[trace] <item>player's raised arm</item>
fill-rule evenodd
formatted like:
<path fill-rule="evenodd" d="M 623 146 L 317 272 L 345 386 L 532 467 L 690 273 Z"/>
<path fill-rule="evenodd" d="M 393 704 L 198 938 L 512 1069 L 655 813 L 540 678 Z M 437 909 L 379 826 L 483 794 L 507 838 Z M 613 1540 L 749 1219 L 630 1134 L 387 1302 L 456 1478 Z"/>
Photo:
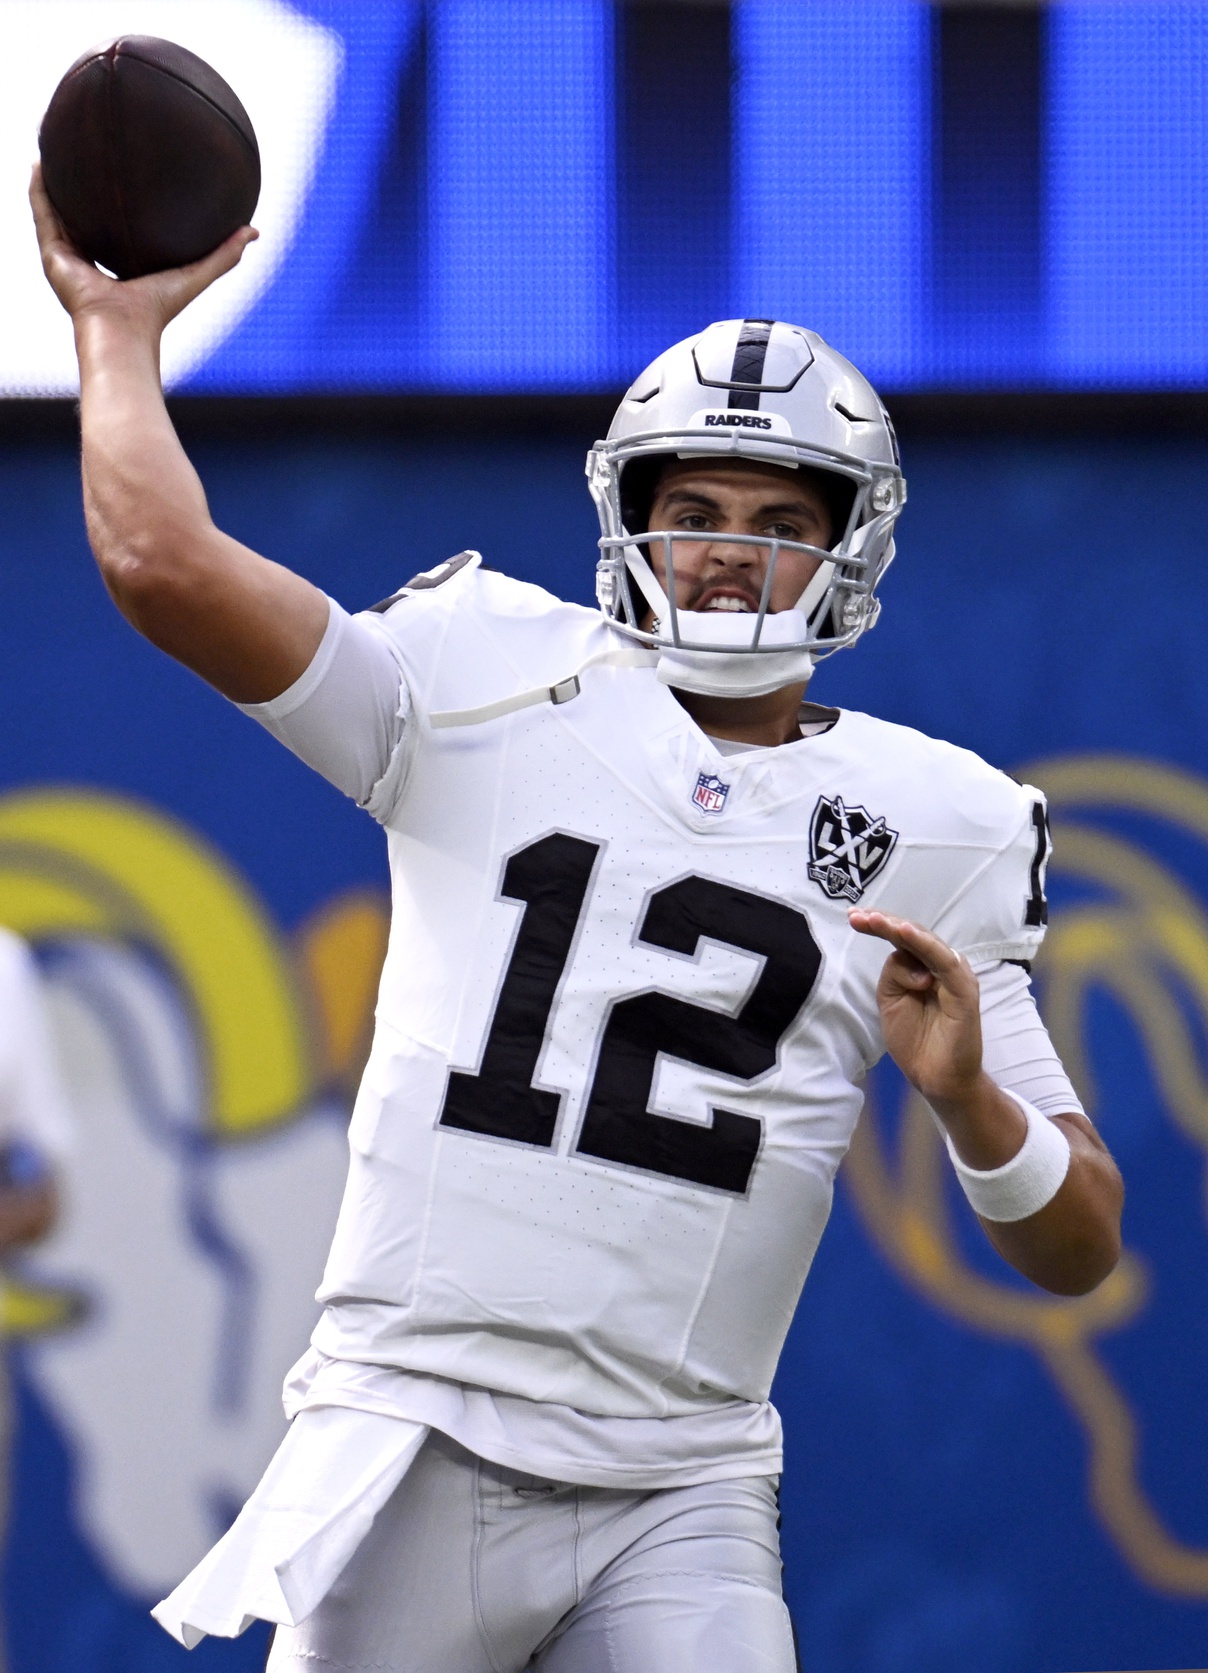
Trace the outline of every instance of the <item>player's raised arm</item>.
<path fill-rule="evenodd" d="M 1110 1154 L 1087 1117 L 1073 1110 L 1047 1119 L 996 1084 L 984 1071 L 978 978 L 968 964 L 940 938 L 910 921 L 877 911 L 854 910 L 848 915 L 856 931 L 885 939 L 892 948 L 878 984 L 877 999 L 886 1046 L 894 1061 L 939 1117 L 949 1137 L 963 1185 L 992 1244 L 1011 1265 L 1041 1287 L 1060 1294 L 1082 1294 L 1095 1287 L 1113 1269 L 1119 1257 L 1123 1184 Z"/>
<path fill-rule="evenodd" d="M 208 256 L 189 266 L 119 283 L 79 256 L 55 214 L 35 167 L 30 193 L 45 275 L 74 324 L 81 379 L 82 468 L 87 532 L 106 586 L 121 612 L 146 637 L 239 703 L 264 702 L 280 694 L 306 669 L 322 638 L 328 619 L 328 600 L 309 582 L 226 536 L 212 521 L 201 482 L 180 445 L 164 404 L 159 369 L 160 340 L 166 324 L 215 280 L 235 266 L 256 233 L 244 227 Z"/>

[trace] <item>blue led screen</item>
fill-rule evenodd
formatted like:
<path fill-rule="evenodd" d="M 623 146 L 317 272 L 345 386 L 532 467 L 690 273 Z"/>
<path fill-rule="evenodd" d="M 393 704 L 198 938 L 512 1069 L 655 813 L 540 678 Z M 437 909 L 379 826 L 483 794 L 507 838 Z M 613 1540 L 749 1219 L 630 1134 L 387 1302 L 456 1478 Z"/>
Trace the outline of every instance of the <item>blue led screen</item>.
<path fill-rule="evenodd" d="M 910 382 L 926 345 L 928 300 L 925 258 L 929 201 L 930 16 L 926 7 L 892 0 L 866 0 L 858 7 L 839 0 L 748 0 L 735 8 L 735 54 L 738 76 L 733 128 L 736 177 L 731 294 L 734 314 L 788 318 L 811 326 L 886 384 Z"/>
<path fill-rule="evenodd" d="M 1049 18 L 1050 68 L 1049 177 L 1047 230 L 1049 295 L 1048 374 L 1054 381 L 1078 384 L 1204 384 L 1208 373 L 1208 6 L 1156 3 L 1057 6 Z"/>
<path fill-rule="evenodd" d="M 587 391 L 620 387 L 667 344 L 719 317 L 781 315 L 816 328 L 886 388 L 1185 388 L 1208 383 L 1208 5 L 1184 0 L 1058 0 L 1046 7 L 941 7 L 910 0 L 742 0 L 652 5 L 626 0 L 235 0 L 327 45 L 331 93 L 314 121 L 299 190 L 274 224 L 265 278 L 168 374 L 177 388 L 194 392 Z M 0 353 L 0 390 L 53 393 L 68 373 L 8 369 Z"/>

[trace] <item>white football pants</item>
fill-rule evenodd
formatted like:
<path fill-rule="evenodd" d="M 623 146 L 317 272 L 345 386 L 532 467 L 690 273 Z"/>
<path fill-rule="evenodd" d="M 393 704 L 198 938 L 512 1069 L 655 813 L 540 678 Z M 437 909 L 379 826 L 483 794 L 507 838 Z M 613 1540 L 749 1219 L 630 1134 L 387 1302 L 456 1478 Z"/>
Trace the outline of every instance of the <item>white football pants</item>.
<path fill-rule="evenodd" d="M 379 1673 L 616 1673 L 791 1673 L 797 1668 L 791 1625 L 782 1595 L 775 1479 L 762 1477 L 646 1492 L 573 1486 L 488 1464 L 434 1430 L 331 1592 L 301 1626 L 279 1628 L 268 1661 L 269 1673 L 333 1673 L 369 1669 Z"/>

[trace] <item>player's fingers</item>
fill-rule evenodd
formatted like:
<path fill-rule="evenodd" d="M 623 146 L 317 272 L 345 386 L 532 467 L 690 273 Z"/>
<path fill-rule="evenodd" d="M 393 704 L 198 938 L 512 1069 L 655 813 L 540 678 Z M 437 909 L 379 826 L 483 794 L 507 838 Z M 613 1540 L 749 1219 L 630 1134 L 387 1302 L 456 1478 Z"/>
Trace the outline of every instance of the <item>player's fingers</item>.
<path fill-rule="evenodd" d="M 937 971 L 946 963 L 943 954 L 955 957 L 942 941 L 908 919 L 880 911 L 852 908 L 848 915 L 851 926 L 858 932 L 883 939 L 899 950 L 908 952 L 922 958 L 923 963 Z"/>
<path fill-rule="evenodd" d="M 251 226 L 239 229 L 208 255 L 189 265 L 162 274 L 150 276 L 163 299 L 166 319 L 173 317 L 218 279 L 237 265 L 248 245 L 260 236 Z"/>
<path fill-rule="evenodd" d="M 45 189 L 42 177 L 42 170 L 39 161 L 32 164 L 28 193 L 36 222 L 40 218 L 43 205 L 49 202 Z"/>
<path fill-rule="evenodd" d="M 41 163 L 36 161 L 32 166 L 29 187 L 29 195 L 35 219 L 39 221 L 48 210 L 53 215 L 53 209 L 50 205 L 49 198 L 44 185 Z"/>
<path fill-rule="evenodd" d="M 70 249 L 71 245 L 60 220 L 51 203 L 43 183 L 40 163 L 35 163 L 32 170 L 29 191 L 30 202 L 39 242 L 44 254 L 52 245 L 61 244 Z"/>
<path fill-rule="evenodd" d="M 909 920 L 901 920 L 898 926 L 899 946 L 921 962 L 943 983 L 961 977 L 967 970 L 966 961 L 938 936 Z"/>
<path fill-rule="evenodd" d="M 99 285 L 111 284 L 79 253 L 63 226 L 45 190 L 39 164 L 32 171 L 29 194 L 43 269 L 49 284 L 63 306 L 73 316 L 82 299 Z"/>
<path fill-rule="evenodd" d="M 963 977 L 968 968 L 966 961 L 940 938 L 912 921 L 879 911 L 852 909 L 849 913 L 849 923 L 860 933 L 876 936 L 887 941 L 900 952 L 913 958 L 940 981 L 963 985 Z"/>
<path fill-rule="evenodd" d="M 930 970 L 911 954 L 896 949 L 885 962 L 879 983 L 883 990 L 896 990 L 902 992 L 925 992 L 934 988 L 939 980 Z"/>
<path fill-rule="evenodd" d="M 239 229 L 205 257 L 179 270 L 182 279 L 199 292 L 238 264 L 249 244 L 259 238 L 259 231 L 249 226 Z"/>

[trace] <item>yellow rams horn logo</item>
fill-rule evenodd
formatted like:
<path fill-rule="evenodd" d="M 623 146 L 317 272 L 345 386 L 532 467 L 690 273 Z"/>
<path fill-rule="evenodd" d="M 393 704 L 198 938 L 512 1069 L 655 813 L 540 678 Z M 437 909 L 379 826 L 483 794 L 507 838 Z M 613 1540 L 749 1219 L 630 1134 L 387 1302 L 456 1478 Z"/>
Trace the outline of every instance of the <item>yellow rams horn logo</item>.
<path fill-rule="evenodd" d="M 1208 783 L 1177 769 L 1129 757 L 1090 755 L 1029 764 L 1019 775 L 1047 792 L 1053 822 L 1054 854 L 1050 877 L 1070 884 L 1071 904 L 1056 908 L 1035 972 L 1041 1009 L 1059 1052 L 1092 1119 L 1101 1100 L 1093 1052 L 1087 1042 L 1091 990 L 1107 994 L 1132 1022 L 1167 1115 L 1186 1138 L 1208 1154 L 1208 1082 L 1196 1038 L 1208 1037 L 1208 914 L 1204 903 L 1166 861 L 1162 827 L 1175 829 L 1186 843 L 1208 847 Z M 1143 1435 L 1128 1398 L 1099 1348 L 1099 1340 L 1139 1317 L 1155 1294 L 1156 1281 L 1136 1252 L 1128 1249 L 1112 1277 L 1089 1295 L 1069 1301 L 995 1281 L 974 1270 L 963 1257 L 953 1215 L 963 1211 L 951 1190 L 942 1142 L 920 1098 L 906 1101 L 893 1160 L 886 1125 L 869 1100 L 843 1174 L 872 1239 L 903 1278 L 943 1312 L 976 1331 L 1025 1345 L 1039 1356 L 1088 1438 L 1090 1495 L 1099 1518 L 1130 1568 L 1154 1589 L 1185 1598 L 1208 1598 L 1208 1550 L 1187 1545 L 1168 1527 L 1143 1486 Z"/>
<path fill-rule="evenodd" d="M 369 890 L 349 891 L 323 906 L 291 942 L 279 932 L 246 880 L 200 835 L 157 809 L 113 793 L 71 787 L 29 790 L 0 796 L 0 923 L 37 945 L 88 939 L 137 945 L 161 962 L 192 1017 L 202 1078 L 204 1118 L 214 1139 L 234 1142 L 255 1137 L 291 1121 L 305 1101 L 327 1088 L 349 1091 L 367 1054 L 373 1001 L 385 947 L 387 908 L 384 898 Z M 81 1300 L 9 1277 L 0 1288 L 0 1332 L 37 1335 L 72 1323 L 81 1313 Z"/>

